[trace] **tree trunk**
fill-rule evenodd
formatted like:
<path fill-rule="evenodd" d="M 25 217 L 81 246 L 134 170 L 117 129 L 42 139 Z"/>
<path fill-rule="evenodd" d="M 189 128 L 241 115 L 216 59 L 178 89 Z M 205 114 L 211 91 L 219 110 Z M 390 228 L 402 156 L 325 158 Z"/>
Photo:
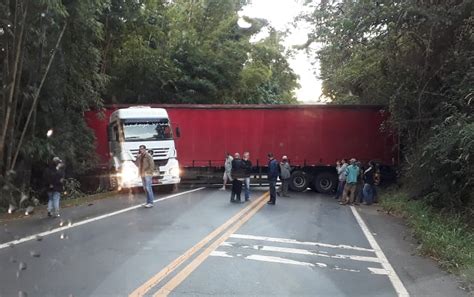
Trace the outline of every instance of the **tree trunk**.
<path fill-rule="evenodd" d="M 26 19 L 28 6 L 26 6 L 23 15 L 20 28 L 20 32 L 16 43 L 15 56 L 15 60 L 13 66 L 13 70 L 11 76 L 11 80 L 9 93 L 7 99 L 1 134 L 0 135 L 0 164 L 3 170 L 7 168 L 4 163 L 5 161 L 5 147 L 9 124 L 11 119 L 12 111 L 12 106 L 15 88 L 18 70 L 20 62 L 20 57 L 22 53 L 22 44 L 24 31 L 26 24 Z"/>
<path fill-rule="evenodd" d="M 52 54 L 50 58 L 47 66 L 43 75 L 40 83 L 33 99 L 33 102 L 28 115 L 21 135 L 17 145 L 16 149 L 10 169 L 14 168 L 20 151 L 23 144 L 24 137 L 28 129 L 29 124 L 31 120 L 33 113 L 36 109 L 37 104 L 40 92 L 45 81 L 56 53 L 58 49 L 63 36 L 67 27 L 67 22 L 63 27 L 62 31 L 61 31 Z"/>
<path fill-rule="evenodd" d="M 24 54 L 22 53 L 20 59 L 19 69 L 17 74 L 16 83 L 12 105 L 10 121 L 8 124 L 8 131 L 7 142 L 6 147 L 7 145 L 6 164 L 5 168 L 10 168 L 12 157 L 13 148 L 15 148 L 16 133 L 15 132 L 15 121 L 19 122 L 20 118 L 17 118 L 18 100 L 21 95 L 20 92 L 21 79 L 23 71 Z"/>

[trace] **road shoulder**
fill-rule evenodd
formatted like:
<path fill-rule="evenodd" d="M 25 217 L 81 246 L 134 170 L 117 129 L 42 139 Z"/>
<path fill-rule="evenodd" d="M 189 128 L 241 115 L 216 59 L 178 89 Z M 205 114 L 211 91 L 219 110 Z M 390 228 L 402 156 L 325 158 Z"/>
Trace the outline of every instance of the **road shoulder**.
<path fill-rule="evenodd" d="M 468 292 L 462 289 L 463 285 L 459 278 L 442 270 L 433 259 L 426 258 L 418 255 L 417 252 L 418 243 L 413 237 L 410 230 L 406 225 L 403 219 L 391 216 L 385 213 L 381 208 L 374 206 L 361 206 L 356 208 L 386 255 L 388 259 L 401 279 L 411 296 L 438 296 L 440 297 L 449 296 L 453 297 L 470 296 Z"/>

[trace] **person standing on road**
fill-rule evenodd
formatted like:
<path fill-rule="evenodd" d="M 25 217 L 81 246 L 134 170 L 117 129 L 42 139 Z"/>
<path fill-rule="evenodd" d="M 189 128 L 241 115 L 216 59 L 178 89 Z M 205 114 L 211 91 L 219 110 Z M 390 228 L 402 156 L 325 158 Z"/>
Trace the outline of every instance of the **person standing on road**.
<path fill-rule="evenodd" d="M 287 156 L 283 156 L 282 159 L 281 163 L 279 164 L 280 168 L 280 178 L 282 183 L 277 192 L 278 196 L 282 195 L 284 197 L 289 197 L 288 192 L 288 188 L 291 175 L 291 167 L 288 161 L 288 160 Z"/>
<path fill-rule="evenodd" d="M 235 153 L 234 156 L 232 163 L 231 175 L 232 181 L 232 189 L 230 202 L 239 203 L 241 203 L 241 194 L 244 178 L 244 169 L 242 160 L 239 153 Z"/>
<path fill-rule="evenodd" d="M 380 185 L 381 181 L 381 174 L 379 164 L 375 163 L 374 162 L 375 166 L 374 183 L 374 184 L 372 188 L 373 190 L 373 203 L 378 203 L 378 194 L 377 187 Z"/>
<path fill-rule="evenodd" d="M 358 205 L 363 202 L 363 198 L 364 174 L 364 167 L 363 167 L 361 162 L 359 161 L 358 160 L 355 164 L 359 169 L 359 173 L 357 177 L 357 180 L 355 193 L 354 204 L 357 205 Z"/>
<path fill-rule="evenodd" d="M 270 205 L 275 205 L 276 203 L 276 185 L 277 179 L 279 175 L 279 165 L 278 161 L 274 159 L 274 157 L 272 153 L 268 153 L 268 156 L 267 154 L 269 160 L 268 165 L 268 176 L 270 195 L 270 200 L 266 203 Z"/>
<path fill-rule="evenodd" d="M 142 180 L 143 187 L 146 194 L 146 203 L 142 205 L 146 208 L 150 208 L 153 207 L 154 199 L 154 195 L 152 185 L 152 178 L 155 168 L 153 158 L 148 152 L 145 145 L 139 145 L 139 154 L 137 158 L 137 164 L 139 169 L 139 173 Z"/>
<path fill-rule="evenodd" d="M 346 181 L 346 170 L 348 165 L 345 158 L 340 161 L 336 161 L 336 168 L 338 175 L 338 180 L 339 180 L 336 194 L 335 199 L 338 199 L 340 203 L 342 200 L 342 196 L 344 189 Z"/>
<path fill-rule="evenodd" d="M 231 174 L 233 157 L 228 153 L 226 153 L 226 157 L 224 167 L 223 183 L 223 187 L 219 190 L 226 190 L 226 185 L 228 181 L 232 183 L 232 179 Z"/>
<path fill-rule="evenodd" d="M 240 203 L 241 199 L 242 183 L 244 179 L 244 170 L 242 161 L 240 158 L 240 154 L 235 152 L 234 157 L 234 158 L 232 162 L 232 168 L 231 172 L 232 178 L 232 189 L 230 201 L 232 203 Z"/>
<path fill-rule="evenodd" d="M 243 157 L 242 164 L 245 172 L 244 174 L 245 200 L 246 202 L 250 201 L 250 179 L 252 167 L 252 164 L 250 160 L 249 159 L 249 152 L 244 152 Z"/>
<path fill-rule="evenodd" d="M 357 159 L 353 158 L 350 160 L 350 164 L 346 169 L 346 183 L 344 188 L 343 199 L 340 203 L 341 205 L 352 204 L 354 203 L 355 194 L 357 185 L 357 178 L 359 174 L 359 167 L 355 164 Z"/>
<path fill-rule="evenodd" d="M 58 217 L 60 216 L 59 212 L 61 192 L 63 191 L 64 171 L 64 166 L 62 162 L 59 157 L 54 157 L 47 168 L 45 170 L 43 177 L 47 187 L 48 203 L 47 209 L 48 213 L 47 214 L 49 218 L 53 216 Z"/>
<path fill-rule="evenodd" d="M 369 166 L 364 172 L 364 176 L 363 197 L 364 199 L 363 204 L 366 205 L 371 205 L 373 202 L 373 197 L 374 193 L 373 189 L 375 181 L 374 179 L 375 173 L 375 165 L 373 161 L 369 161 Z"/>

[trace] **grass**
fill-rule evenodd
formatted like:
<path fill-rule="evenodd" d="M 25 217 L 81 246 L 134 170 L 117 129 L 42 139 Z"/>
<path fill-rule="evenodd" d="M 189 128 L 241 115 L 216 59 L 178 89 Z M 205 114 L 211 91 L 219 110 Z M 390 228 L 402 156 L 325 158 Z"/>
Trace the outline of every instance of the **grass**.
<path fill-rule="evenodd" d="M 385 192 L 381 198 L 381 206 L 390 213 L 403 216 L 407 221 L 409 225 L 412 229 L 415 237 L 419 240 L 420 244 L 418 248 L 420 254 L 431 257 L 437 261 L 443 268 L 452 273 L 459 275 L 467 282 L 467 286 L 472 289 L 474 285 L 474 228 L 466 223 L 467 220 L 458 214 L 441 214 L 429 206 L 422 200 L 409 200 L 407 195 L 403 192 Z"/>

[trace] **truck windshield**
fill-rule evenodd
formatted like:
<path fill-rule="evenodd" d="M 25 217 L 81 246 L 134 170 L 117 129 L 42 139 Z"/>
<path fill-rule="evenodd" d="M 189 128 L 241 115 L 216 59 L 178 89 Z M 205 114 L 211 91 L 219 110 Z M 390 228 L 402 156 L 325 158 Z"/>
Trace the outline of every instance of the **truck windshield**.
<path fill-rule="evenodd" d="M 171 128 L 168 119 L 159 119 L 161 120 L 137 121 L 125 121 L 123 124 L 125 141 L 142 141 L 165 140 L 169 140 L 173 137 Z"/>

